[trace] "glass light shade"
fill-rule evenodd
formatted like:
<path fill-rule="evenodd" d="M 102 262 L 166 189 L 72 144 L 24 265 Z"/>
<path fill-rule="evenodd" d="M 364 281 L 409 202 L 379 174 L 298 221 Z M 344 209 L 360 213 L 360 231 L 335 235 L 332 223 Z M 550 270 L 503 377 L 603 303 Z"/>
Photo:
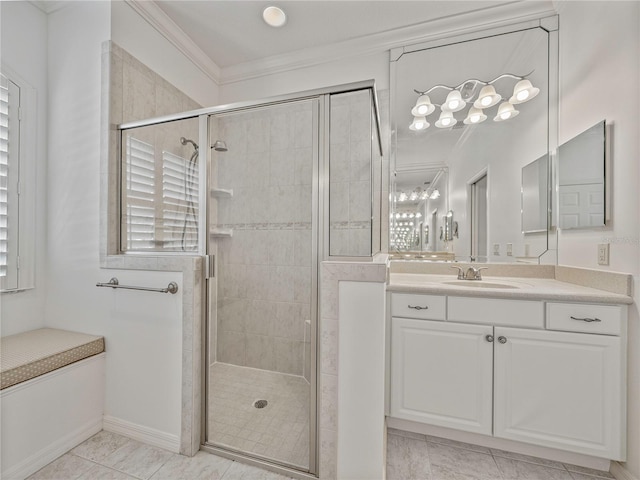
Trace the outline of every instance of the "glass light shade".
<path fill-rule="evenodd" d="M 435 110 L 435 106 L 431 102 L 429 95 L 421 95 L 417 100 L 415 105 L 410 112 L 416 117 L 421 116 L 427 116 L 431 114 Z"/>
<path fill-rule="evenodd" d="M 454 117 L 452 112 L 448 111 L 443 111 L 438 119 L 435 123 L 436 128 L 449 128 L 455 125 L 457 121 Z"/>
<path fill-rule="evenodd" d="M 432 199 L 436 199 L 440 197 L 440 193 L 438 189 L 435 189 L 431 194 L 429 198 Z"/>
<path fill-rule="evenodd" d="M 537 96 L 539 92 L 539 88 L 533 87 L 530 81 L 525 79 L 520 81 L 515 85 L 512 97 L 508 100 L 512 104 L 520 104 L 530 100 Z"/>
<path fill-rule="evenodd" d="M 411 125 L 409 126 L 410 130 L 415 131 L 417 131 L 424 130 L 430 126 L 430 124 L 426 121 L 426 117 L 422 116 L 415 116 L 413 121 Z"/>
<path fill-rule="evenodd" d="M 496 93 L 495 88 L 491 85 L 485 85 L 480 91 L 478 98 L 474 103 L 474 107 L 478 109 L 482 109 L 489 108 L 497 104 L 501 99 L 501 95 Z"/>
<path fill-rule="evenodd" d="M 500 106 L 498 110 L 497 114 L 494 118 L 494 121 L 499 122 L 507 120 L 516 116 L 520 113 L 515 109 L 512 104 L 508 102 L 503 102 Z"/>
<path fill-rule="evenodd" d="M 462 99 L 461 94 L 458 90 L 453 90 L 448 94 L 446 99 L 444 103 L 441 107 L 443 111 L 454 112 L 460 111 L 466 106 L 466 102 Z"/>
<path fill-rule="evenodd" d="M 475 107 L 471 107 L 469 111 L 467 116 L 463 122 L 464 124 L 469 125 L 481 123 L 487 119 L 487 117 L 482 110 Z"/>

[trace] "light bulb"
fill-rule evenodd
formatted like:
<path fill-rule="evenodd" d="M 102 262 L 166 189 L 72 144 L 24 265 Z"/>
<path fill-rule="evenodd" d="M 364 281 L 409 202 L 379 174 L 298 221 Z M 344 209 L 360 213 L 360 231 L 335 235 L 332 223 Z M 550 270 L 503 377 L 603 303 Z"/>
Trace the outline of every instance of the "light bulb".
<path fill-rule="evenodd" d="M 421 116 L 426 116 L 431 114 L 435 110 L 435 106 L 432 104 L 430 99 L 428 95 L 421 95 L 417 100 L 415 105 L 412 109 L 411 112 L 414 117 Z"/>
<path fill-rule="evenodd" d="M 448 95 L 442 108 L 443 111 L 456 112 L 462 109 L 466 106 L 466 102 L 462 99 L 460 91 L 456 90 L 452 90 Z"/>
<path fill-rule="evenodd" d="M 523 103 L 532 99 L 537 96 L 540 90 L 537 88 L 532 86 L 531 81 L 524 79 L 517 83 L 514 87 L 513 95 L 509 100 L 510 103 L 515 104 Z"/>
<path fill-rule="evenodd" d="M 463 123 L 467 125 L 480 123 L 486 120 L 486 116 L 481 109 L 475 107 L 471 107 L 469 111 L 467 116 L 463 122 Z"/>
<path fill-rule="evenodd" d="M 501 99 L 501 95 L 497 94 L 494 87 L 491 85 L 485 85 L 480 91 L 478 98 L 474 103 L 474 107 L 478 109 L 488 108 L 497 104 Z"/>
<path fill-rule="evenodd" d="M 440 116 L 438 120 L 434 123 L 437 128 L 446 128 L 451 127 L 457 123 L 457 120 L 453 116 L 452 112 L 447 111 L 443 111 Z"/>
<path fill-rule="evenodd" d="M 414 119 L 411 125 L 409 126 L 410 130 L 415 131 L 423 130 L 429 127 L 431 125 L 425 120 L 427 119 L 423 116 L 414 116 Z"/>
<path fill-rule="evenodd" d="M 518 115 L 519 113 L 513 106 L 510 102 L 503 102 L 500 106 L 498 110 L 497 114 L 494 118 L 494 121 L 500 122 L 514 117 Z"/>

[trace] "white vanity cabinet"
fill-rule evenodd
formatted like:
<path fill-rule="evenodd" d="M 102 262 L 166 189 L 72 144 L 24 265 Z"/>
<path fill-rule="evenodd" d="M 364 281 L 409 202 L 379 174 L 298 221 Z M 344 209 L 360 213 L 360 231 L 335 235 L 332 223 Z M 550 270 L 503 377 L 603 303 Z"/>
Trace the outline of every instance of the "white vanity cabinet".
<path fill-rule="evenodd" d="M 626 307 L 619 305 L 595 305 L 495 299 L 471 297 L 440 297 L 440 302 L 446 301 L 445 315 L 436 319 L 429 319 L 424 309 L 412 319 L 405 305 L 419 305 L 411 295 L 393 293 L 391 301 L 390 384 L 390 417 L 471 432 L 615 460 L 625 460 L 625 405 Z"/>

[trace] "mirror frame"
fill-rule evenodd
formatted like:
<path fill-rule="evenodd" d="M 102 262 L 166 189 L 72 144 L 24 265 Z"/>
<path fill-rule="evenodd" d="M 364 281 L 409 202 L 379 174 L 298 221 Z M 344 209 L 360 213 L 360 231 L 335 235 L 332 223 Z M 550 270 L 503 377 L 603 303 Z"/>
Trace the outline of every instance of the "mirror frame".
<path fill-rule="evenodd" d="M 505 34 L 533 28 L 540 28 L 547 32 L 549 41 L 548 62 L 548 76 L 549 103 L 547 111 L 549 170 L 549 192 L 548 205 L 556 205 L 556 198 L 552 195 L 557 189 L 555 153 L 558 145 L 559 107 L 559 15 L 554 15 L 518 23 L 505 22 L 501 25 L 493 28 L 479 30 L 469 27 L 466 33 L 454 32 L 445 32 L 426 42 L 410 44 L 390 50 L 390 127 L 391 133 L 389 153 L 389 166 L 391 174 L 389 178 L 389 192 L 394 192 L 393 173 L 396 169 L 397 159 L 397 120 L 393 114 L 395 110 L 397 83 L 396 79 L 397 69 L 397 62 L 403 55 L 422 50 L 448 45 L 453 43 L 480 39 L 491 36 Z M 547 249 L 531 258 L 533 263 L 542 264 L 557 264 L 558 243 L 556 214 L 557 210 L 549 208 L 551 212 L 547 229 Z M 394 252 L 389 248 L 389 254 L 405 257 L 409 255 L 401 255 L 408 252 Z M 467 258 L 461 258 L 454 261 L 475 261 L 472 255 Z M 393 212 L 393 202 L 390 195 L 389 204 L 389 213 Z M 436 167 L 439 165 L 424 165 Z"/>

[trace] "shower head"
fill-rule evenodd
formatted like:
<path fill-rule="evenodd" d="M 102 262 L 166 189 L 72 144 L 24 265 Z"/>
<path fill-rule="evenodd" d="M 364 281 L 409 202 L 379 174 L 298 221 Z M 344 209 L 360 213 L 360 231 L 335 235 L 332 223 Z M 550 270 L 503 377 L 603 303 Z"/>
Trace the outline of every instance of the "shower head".
<path fill-rule="evenodd" d="M 197 152 L 198 148 L 199 149 L 198 145 L 192 140 L 184 138 L 186 137 L 181 137 L 180 139 L 180 143 L 183 145 L 187 145 L 187 143 L 191 143 Z"/>
<path fill-rule="evenodd" d="M 228 149 L 225 142 L 217 139 L 211 148 L 219 152 L 224 152 L 228 151 Z"/>

